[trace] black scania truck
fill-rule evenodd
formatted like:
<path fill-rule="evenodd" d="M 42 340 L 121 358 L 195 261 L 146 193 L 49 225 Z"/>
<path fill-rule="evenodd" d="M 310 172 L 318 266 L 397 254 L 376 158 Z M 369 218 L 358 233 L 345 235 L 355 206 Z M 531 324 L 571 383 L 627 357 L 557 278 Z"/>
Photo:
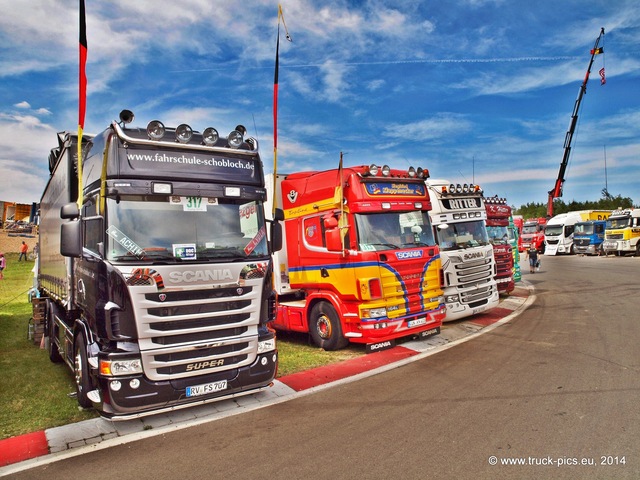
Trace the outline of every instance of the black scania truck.
<path fill-rule="evenodd" d="M 45 344 L 52 362 L 65 362 L 74 372 L 78 403 L 85 408 L 93 407 L 105 418 L 127 419 L 256 392 L 271 386 L 277 370 L 276 335 L 267 325 L 275 315 L 271 252 L 282 245 L 280 221 L 265 221 L 263 204 L 266 198 L 263 167 L 255 138 L 245 138 L 246 130 L 240 124 L 226 138 L 210 127 L 198 133 L 185 123 L 172 129 L 152 120 L 146 129 L 129 127 L 134 115 L 126 110 L 103 133 L 82 136 L 81 182 L 78 175 L 78 134 L 61 132 L 49 158 L 50 178 L 41 199 L 39 215 L 39 248 L 35 308 L 45 310 Z"/>

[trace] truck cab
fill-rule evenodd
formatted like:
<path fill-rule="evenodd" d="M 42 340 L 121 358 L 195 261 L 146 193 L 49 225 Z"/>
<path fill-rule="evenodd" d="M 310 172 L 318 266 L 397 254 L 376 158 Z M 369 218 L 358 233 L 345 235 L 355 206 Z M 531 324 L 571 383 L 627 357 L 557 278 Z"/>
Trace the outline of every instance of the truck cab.
<path fill-rule="evenodd" d="M 620 209 L 611 213 L 607 220 L 605 235 L 605 239 L 602 245 L 605 254 L 614 253 L 618 255 L 624 255 L 630 253 L 640 256 L 640 209 Z"/>
<path fill-rule="evenodd" d="M 497 271 L 493 247 L 490 242 L 486 226 L 486 211 L 482 199 L 482 189 L 477 185 L 453 184 L 446 180 L 430 179 L 426 182 L 433 207 L 430 214 L 442 258 L 443 278 L 443 285 L 447 310 L 445 321 L 453 321 L 486 311 L 499 305 L 499 293 L 495 278 Z"/>

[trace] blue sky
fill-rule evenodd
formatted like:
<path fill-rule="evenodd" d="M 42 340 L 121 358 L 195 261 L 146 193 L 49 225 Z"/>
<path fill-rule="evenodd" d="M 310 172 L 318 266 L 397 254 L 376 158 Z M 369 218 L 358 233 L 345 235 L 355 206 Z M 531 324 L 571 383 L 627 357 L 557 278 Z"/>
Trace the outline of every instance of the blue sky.
<path fill-rule="evenodd" d="M 488 195 L 499 195 L 516 207 L 530 202 L 545 203 L 557 177 L 570 118 L 590 57 L 590 51 L 603 26 L 605 54 L 596 56 L 580 112 L 562 200 L 598 200 L 606 183 L 609 193 L 631 198 L 640 205 L 640 10 L 637 0 L 558 0 L 346 1 L 281 0 L 281 5 L 292 42 L 287 42 L 281 30 L 278 120 L 278 172 L 337 167 L 341 151 L 346 165 L 385 164 L 399 168 L 426 166 L 434 177 L 457 183 L 479 183 Z M 88 91 L 85 133 L 99 133 L 126 108 L 134 111 L 138 127 L 156 118 L 171 127 L 185 122 L 200 131 L 210 125 L 225 133 L 242 123 L 258 141 L 267 172 L 273 169 L 273 88 L 278 2 L 269 0 L 226 1 L 222 0 L 87 0 Z M 48 177 L 47 157 L 59 131 L 78 129 L 78 0 L 0 1 L 0 200 L 24 203 L 38 202 Z M 601 87 L 598 71 L 605 66 L 607 83 Z"/>

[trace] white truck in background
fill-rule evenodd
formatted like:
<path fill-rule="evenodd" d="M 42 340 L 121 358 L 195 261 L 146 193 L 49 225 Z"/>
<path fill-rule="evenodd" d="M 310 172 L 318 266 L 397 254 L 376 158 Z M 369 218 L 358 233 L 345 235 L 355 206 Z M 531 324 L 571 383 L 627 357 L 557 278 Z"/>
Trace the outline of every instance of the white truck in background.
<path fill-rule="evenodd" d="M 611 212 L 607 210 L 582 210 L 563 213 L 557 215 L 548 220 L 544 230 L 545 255 L 568 254 L 575 254 L 573 238 L 575 224 L 583 221 L 594 220 L 606 220 Z"/>
<path fill-rule="evenodd" d="M 447 310 L 445 321 L 455 320 L 486 311 L 498 305 L 499 301 L 499 293 L 495 278 L 497 271 L 492 244 L 490 243 L 486 227 L 486 210 L 483 200 L 483 192 L 477 185 L 453 184 L 446 180 L 428 179 L 426 183 L 432 205 L 430 213 L 436 239 L 439 246 L 443 272 L 442 283 Z"/>

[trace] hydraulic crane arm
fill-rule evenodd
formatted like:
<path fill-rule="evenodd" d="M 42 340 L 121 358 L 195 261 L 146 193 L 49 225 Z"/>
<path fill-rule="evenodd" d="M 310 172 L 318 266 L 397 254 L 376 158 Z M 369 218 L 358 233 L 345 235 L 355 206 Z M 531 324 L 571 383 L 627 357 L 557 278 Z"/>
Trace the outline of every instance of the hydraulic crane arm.
<path fill-rule="evenodd" d="M 547 209 L 547 217 L 553 216 L 553 200 L 562 196 L 563 185 L 565 180 L 564 175 L 569 160 L 571 149 L 571 144 L 578 118 L 579 109 L 582 98 L 585 93 L 595 55 L 602 52 L 598 48 L 601 38 L 606 34 L 602 27 L 600 33 L 595 42 L 594 47 L 591 51 L 591 56 L 584 79 L 580 87 L 571 118 L 569 128 L 565 137 L 563 158 L 560 167 L 557 179 L 554 187 L 549 193 Z"/>

